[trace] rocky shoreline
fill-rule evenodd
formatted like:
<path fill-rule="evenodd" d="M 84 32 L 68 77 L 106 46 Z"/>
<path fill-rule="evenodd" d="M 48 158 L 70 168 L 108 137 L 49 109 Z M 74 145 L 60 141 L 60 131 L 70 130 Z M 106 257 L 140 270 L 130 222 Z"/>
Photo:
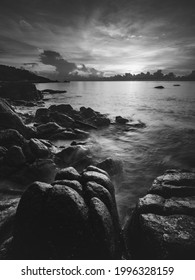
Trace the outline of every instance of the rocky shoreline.
<path fill-rule="evenodd" d="M 141 129 L 145 127 L 144 123 L 116 116 L 114 123 L 105 115 L 90 108 L 81 107 L 78 111 L 69 104 L 52 105 L 48 108 L 43 107 L 36 110 L 35 114 L 18 114 L 13 106 L 34 106 L 43 102 L 44 91 L 38 91 L 34 85 L 25 83 L 25 86 L 12 83 L 0 88 L 0 192 L 3 198 L 0 202 L 0 259 L 145 259 L 194 259 L 195 235 L 194 201 L 195 193 L 195 174 L 187 171 L 169 171 L 164 175 L 156 179 L 152 187 L 144 198 L 140 198 L 136 207 L 123 228 L 119 221 L 112 178 L 114 172 L 114 163 L 111 158 L 97 164 L 85 145 L 91 131 L 104 128 L 111 125 L 123 126 L 127 129 Z M 71 140 L 72 144 L 62 147 L 58 147 L 53 144 L 57 140 Z M 56 90 L 49 92 L 55 94 Z M 7 97 L 7 101 L 1 97 Z"/>

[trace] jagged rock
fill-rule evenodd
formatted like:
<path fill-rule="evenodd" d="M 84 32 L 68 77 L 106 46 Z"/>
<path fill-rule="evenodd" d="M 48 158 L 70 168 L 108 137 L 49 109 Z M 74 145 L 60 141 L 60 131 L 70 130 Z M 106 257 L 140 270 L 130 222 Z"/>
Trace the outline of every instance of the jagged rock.
<path fill-rule="evenodd" d="M 9 104 L 8 102 L 1 98 L 0 99 L 0 128 L 3 129 L 14 129 L 16 130 L 26 138 L 34 137 L 32 136 L 35 135 L 35 131 L 29 127 L 25 126 L 22 120 Z"/>
<path fill-rule="evenodd" d="M 47 146 L 40 140 L 33 138 L 31 138 L 29 142 L 29 145 L 32 152 L 35 156 L 37 158 L 41 158 L 48 157 L 50 153 L 50 152 Z"/>
<path fill-rule="evenodd" d="M 70 117 L 62 113 L 60 113 L 56 111 L 53 112 L 52 113 L 51 111 L 50 116 L 53 120 L 55 122 L 59 125 L 64 126 L 62 127 L 70 128 L 70 127 L 72 128 L 74 124 L 74 120 Z"/>
<path fill-rule="evenodd" d="M 75 168 L 71 167 L 66 167 L 68 168 L 64 168 L 59 171 L 56 175 L 55 180 L 75 180 L 80 181 L 81 179 L 81 175 L 77 172 Z"/>
<path fill-rule="evenodd" d="M 49 89 L 45 89 L 40 92 L 45 93 L 53 94 L 64 93 L 68 91 L 64 90 L 55 90 Z"/>
<path fill-rule="evenodd" d="M 85 118 L 90 118 L 98 116 L 97 115 L 95 111 L 91 108 L 89 107 L 87 108 L 83 106 L 83 107 L 80 108 L 80 111 L 84 117 Z"/>
<path fill-rule="evenodd" d="M 37 90 L 35 85 L 31 83 L 23 82 L 6 82 L 8 83 L 4 83 L 0 88 L 0 96 L 4 98 L 7 98 L 13 100 L 24 100 L 28 101 L 33 100 L 39 100 L 43 97 L 42 96 L 41 92 Z"/>
<path fill-rule="evenodd" d="M 24 155 L 21 147 L 17 146 L 12 146 L 7 152 L 4 158 L 5 163 L 10 166 L 19 167 L 25 164 L 26 160 L 25 156 Z"/>
<path fill-rule="evenodd" d="M 132 215 L 125 226 L 125 235 L 128 248 L 134 258 L 139 259 L 195 259 L 195 177 L 195 173 L 170 170 L 163 175 L 158 177 L 154 182 L 147 195 L 139 200 L 137 205 Z"/>
<path fill-rule="evenodd" d="M 116 116 L 115 121 L 117 122 L 115 123 L 121 124 L 125 124 L 129 122 L 129 120 L 120 116 Z"/>
<path fill-rule="evenodd" d="M 103 116 L 99 116 L 95 118 L 93 122 L 97 127 L 109 126 L 110 124 L 110 119 L 106 118 L 108 117 Z"/>
<path fill-rule="evenodd" d="M 37 134 L 40 138 L 43 137 L 49 137 L 60 132 L 64 130 L 63 128 L 56 123 L 54 122 L 49 122 L 46 124 L 42 124 L 36 127 L 37 129 Z"/>

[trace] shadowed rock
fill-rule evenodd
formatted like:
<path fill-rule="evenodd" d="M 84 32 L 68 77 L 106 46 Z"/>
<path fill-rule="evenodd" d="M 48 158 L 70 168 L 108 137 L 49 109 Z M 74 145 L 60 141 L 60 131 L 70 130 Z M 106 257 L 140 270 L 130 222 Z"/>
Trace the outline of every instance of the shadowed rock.
<path fill-rule="evenodd" d="M 122 255 L 120 230 L 120 226 L 117 217 L 117 211 L 114 198 L 105 187 L 95 182 L 89 182 L 85 185 L 85 180 L 75 170 L 66 168 L 67 172 L 63 171 L 60 176 L 63 174 L 63 179 L 55 181 L 52 185 L 39 182 L 35 182 L 29 186 L 22 196 L 17 210 L 13 235 L 13 240 L 8 241 L 2 245 L 3 254 L 3 258 L 8 259 L 120 259 Z M 96 172 L 95 180 L 98 181 L 98 174 L 101 179 L 102 175 L 106 177 L 106 175 Z M 75 178 L 75 175 L 82 182 L 82 186 Z M 10 247 L 5 255 L 5 247 Z M 69 174 L 74 175 L 70 180 Z M 69 181 L 67 178 L 68 173 Z"/>
<path fill-rule="evenodd" d="M 195 187 L 195 173 L 189 172 L 185 172 L 174 170 L 170 170 L 163 175 L 158 177 L 154 182 L 147 195 L 139 200 L 137 205 L 132 215 L 126 224 L 124 229 L 126 240 L 129 250 L 134 258 L 139 259 L 195 259 L 195 197 L 194 193 Z"/>

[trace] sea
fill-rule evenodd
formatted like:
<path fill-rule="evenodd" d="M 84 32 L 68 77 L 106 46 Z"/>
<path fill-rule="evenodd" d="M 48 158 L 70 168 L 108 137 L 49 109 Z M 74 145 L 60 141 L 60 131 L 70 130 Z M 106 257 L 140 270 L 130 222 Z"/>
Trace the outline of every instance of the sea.
<path fill-rule="evenodd" d="M 139 198 L 145 195 L 156 177 L 162 175 L 167 169 L 185 169 L 195 171 L 195 82 L 191 82 L 127 81 L 97 81 L 93 82 L 81 81 L 77 82 L 76 81 L 68 83 L 59 83 L 35 84 L 39 90 L 47 89 L 62 90 L 66 90 L 66 93 L 52 94 L 45 95 L 45 106 L 48 107 L 53 104 L 59 104 L 63 103 L 70 104 L 77 110 L 82 106 L 89 107 L 106 115 L 114 122 L 116 116 L 121 116 L 134 121 L 139 120 L 147 125 L 143 128 L 133 129 L 129 129 L 125 126 L 119 126 L 111 125 L 110 127 L 91 132 L 88 142 L 92 152 L 97 159 L 101 161 L 107 158 L 112 158 L 119 167 L 113 179 L 115 186 L 117 206 L 121 220 L 122 222 L 136 204 Z M 162 85 L 165 89 L 158 89 L 154 87 Z M 179 83 L 179 87 L 174 85 Z M 61 145 L 66 143 L 57 143 Z"/>

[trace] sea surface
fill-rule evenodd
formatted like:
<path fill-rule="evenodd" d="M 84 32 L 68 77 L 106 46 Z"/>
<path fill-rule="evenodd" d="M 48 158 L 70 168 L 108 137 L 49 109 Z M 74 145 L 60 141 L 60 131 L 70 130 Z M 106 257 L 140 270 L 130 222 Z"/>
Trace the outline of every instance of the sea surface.
<path fill-rule="evenodd" d="M 82 106 L 89 107 L 106 114 L 113 120 L 118 115 L 129 119 L 140 120 L 146 124 L 146 127 L 135 130 L 126 129 L 122 126 L 114 126 L 112 125 L 108 128 L 92 132 L 89 141 L 91 149 L 95 157 L 101 160 L 111 157 L 120 167 L 114 179 L 117 204 L 121 219 L 122 221 L 130 209 L 135 206 L 138 198 L 146 194 L 154 179 L 168 169 L 186 169 L 195 170 L 195 82 L 179 82 L 180 86 L 174 86 L 177 82 L 142 82 L 133 81 L 131 82 L 80 82 L 60 83 L 36 84 L 37 88 L 41 90 L 45 89 L 66 90 L 66 93 L 54 94 L 49 94 L 44 97 L 49 99 L 45 102 L 47 107 L 52 104 L 69 103 L 76 109 Z M 158 85 L 163 85 L 165 89 L 159 89 L 153 88 Z"/>

